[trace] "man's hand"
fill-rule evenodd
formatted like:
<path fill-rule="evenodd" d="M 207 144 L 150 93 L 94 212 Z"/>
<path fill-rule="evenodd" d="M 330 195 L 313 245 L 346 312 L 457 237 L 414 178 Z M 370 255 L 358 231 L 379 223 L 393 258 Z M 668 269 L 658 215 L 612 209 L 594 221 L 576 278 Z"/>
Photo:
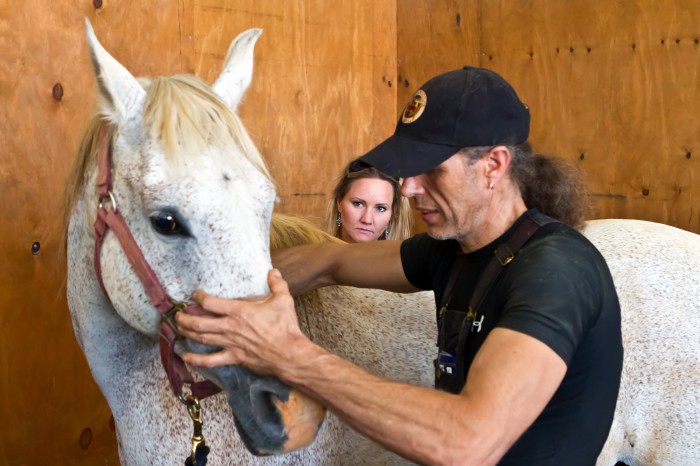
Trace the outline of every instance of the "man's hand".
<path fill-rule="evenodd" d="M 219 298 L 198 290 L 193 296 L 197 304 L 212 315 L 196 316 L 180 312 L 176 316 L 178 327 L 183 336 L 194 341 L 223 348 L 219 351 L 208 355 L 191 353 L 185 353 L 182 358 L 192 365 L 210 367 L 231 364 L 240 365 L 256 373 L 278 375 L 279 369 L 287 364 L 291 364 L 295 354 L 310 342 L 299 328 L 293 300 L 286 283 L 277 269 L 272 269 L 267 276 L 271 294 L 259 300 L 252 301 Z"/>

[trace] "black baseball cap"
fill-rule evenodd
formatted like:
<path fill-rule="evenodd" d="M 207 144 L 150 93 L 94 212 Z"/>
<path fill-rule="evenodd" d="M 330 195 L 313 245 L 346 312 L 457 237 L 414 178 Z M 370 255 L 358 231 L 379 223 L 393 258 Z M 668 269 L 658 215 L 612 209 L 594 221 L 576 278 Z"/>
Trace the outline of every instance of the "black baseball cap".
<path fill-rule="evenodd" d="M 514 89 L 497 73 L 481 68 L 466 67 L 436 76 L 424 84 L 414 95 L 400 117 L 393 135 L 358 159 L 393 177 L 411 177 L 427 172 L 440 164 L 464 147 L 507 145 L 516 145 L 526 142 L 529 134 L 530 116 L 528 107 L 519 99 Z"/>

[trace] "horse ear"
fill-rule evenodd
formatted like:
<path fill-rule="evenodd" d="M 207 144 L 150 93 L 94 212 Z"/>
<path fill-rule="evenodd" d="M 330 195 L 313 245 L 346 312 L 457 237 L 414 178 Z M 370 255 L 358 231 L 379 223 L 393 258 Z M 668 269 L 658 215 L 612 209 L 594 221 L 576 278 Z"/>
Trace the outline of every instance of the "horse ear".
<path fill-rule="evenodd" d="M 86 17 L 85 22 L 87 40 L 92 64 L 99 90 L 101 111 L 110 120 L 118 124 L 122 124 L 128 121 L 142 120 L 143 104 L 146 93 L 133 75 L 104 49 L 97 39 L 89 20 Z"/>
<path fill-rule="evenodd" d="M 242 98 L 242 97 L 252 80 L 253 68 L 253 54 L 254 46 L 257 40 L 262 33 L 262 29 L 254 28 L 239 34 L 231 44 L 226 55 L 223 68 L 218 78 L 212 86 L 213 91 L 234 111 L 235 111 Z"/>

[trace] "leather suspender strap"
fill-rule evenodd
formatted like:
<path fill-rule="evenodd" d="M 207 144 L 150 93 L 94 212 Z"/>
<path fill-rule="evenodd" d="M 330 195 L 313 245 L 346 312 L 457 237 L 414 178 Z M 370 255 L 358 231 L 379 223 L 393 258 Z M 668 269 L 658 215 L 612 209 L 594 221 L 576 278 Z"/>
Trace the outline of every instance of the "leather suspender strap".
<path fill-rule="evenodd" d="M 472 294 L 466 314 L 461 324 L 455 356 L 457 360 L 456 369 L 458 379 L 463 383 L 466 379 L 463 359 L 466 347 L 467 340 L 485 298 L 504 268 L 512 261 L 519 250 L 534 234 L 540 227 L 556 220 L 537 212 L 525 217 L 508 241 L 498 246 L 476 285 Z M 451 276 L 448 283 L 451 287 L 445 291 L 450 294 L 457 277 Z M 454 275 L 459 275 L 461 267 L 457 270 L 453 267 L 452 273 L 458 272 Z"/>
<path fill-rule="evenodd" d="M 517 252 L 532 236 L 540 227 L 555 220 L 538 212 L 530 216 L 526 216 L 511 237 L 507 242 L 498 246 L 494 252 L 494 256 L 491 260 L 482 274 L 472 294 L 469 305 L 469 309 L 476 314 L 481 306 L 488 292 L 491 288 L 505 266 L 507 265 L 514 259 Z"/>
<path fill-rule="evenodd" d="M 555 220 L 543 214 L 536 212 L 530 216 L 526 216 L 521 224 L 508 241 L 495 249 L 494 256 L 487 266 L 475 288 L 470 301 L 470 307 L 475 313 L 482 303 L 486 293 L 497 277 L 504 266 L 513 260 L 517 251 L 523 246 L 540 227 Z M 441 309 L 445 309 L 449 304 L 452 293 L 452 289 L 466 262 L 465 256 L 460 254 L 454 262 L 441 299 Z"/>
<path fill-rule="evenodd" d="M 441 298 L 441 302 L 440 313 L 444 312 L 449 304 L 451 298 L 452 292 L 454 285 L 462 270 L 465 265 L 466 261 L 466 257 L 462 254 L 458 254 L 452 266 L 448 280 L 444 289 L 445 291 Z"/>

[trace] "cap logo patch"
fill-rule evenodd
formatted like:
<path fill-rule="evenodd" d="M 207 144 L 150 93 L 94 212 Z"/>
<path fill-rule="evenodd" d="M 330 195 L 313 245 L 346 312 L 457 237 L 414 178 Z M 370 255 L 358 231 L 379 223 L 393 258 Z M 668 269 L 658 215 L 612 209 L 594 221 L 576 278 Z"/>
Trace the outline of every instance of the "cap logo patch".
<path fill-rule="evenodd" d="M 427 96 L 423 90 L 418 90 L 412 98 L 410 103 L 406 107 L 402 115 L 401 120 L 404 124 L 408 124 L 413 122 L 417 120 L 422 114 L 424 110 L 427 103 Z"/>

